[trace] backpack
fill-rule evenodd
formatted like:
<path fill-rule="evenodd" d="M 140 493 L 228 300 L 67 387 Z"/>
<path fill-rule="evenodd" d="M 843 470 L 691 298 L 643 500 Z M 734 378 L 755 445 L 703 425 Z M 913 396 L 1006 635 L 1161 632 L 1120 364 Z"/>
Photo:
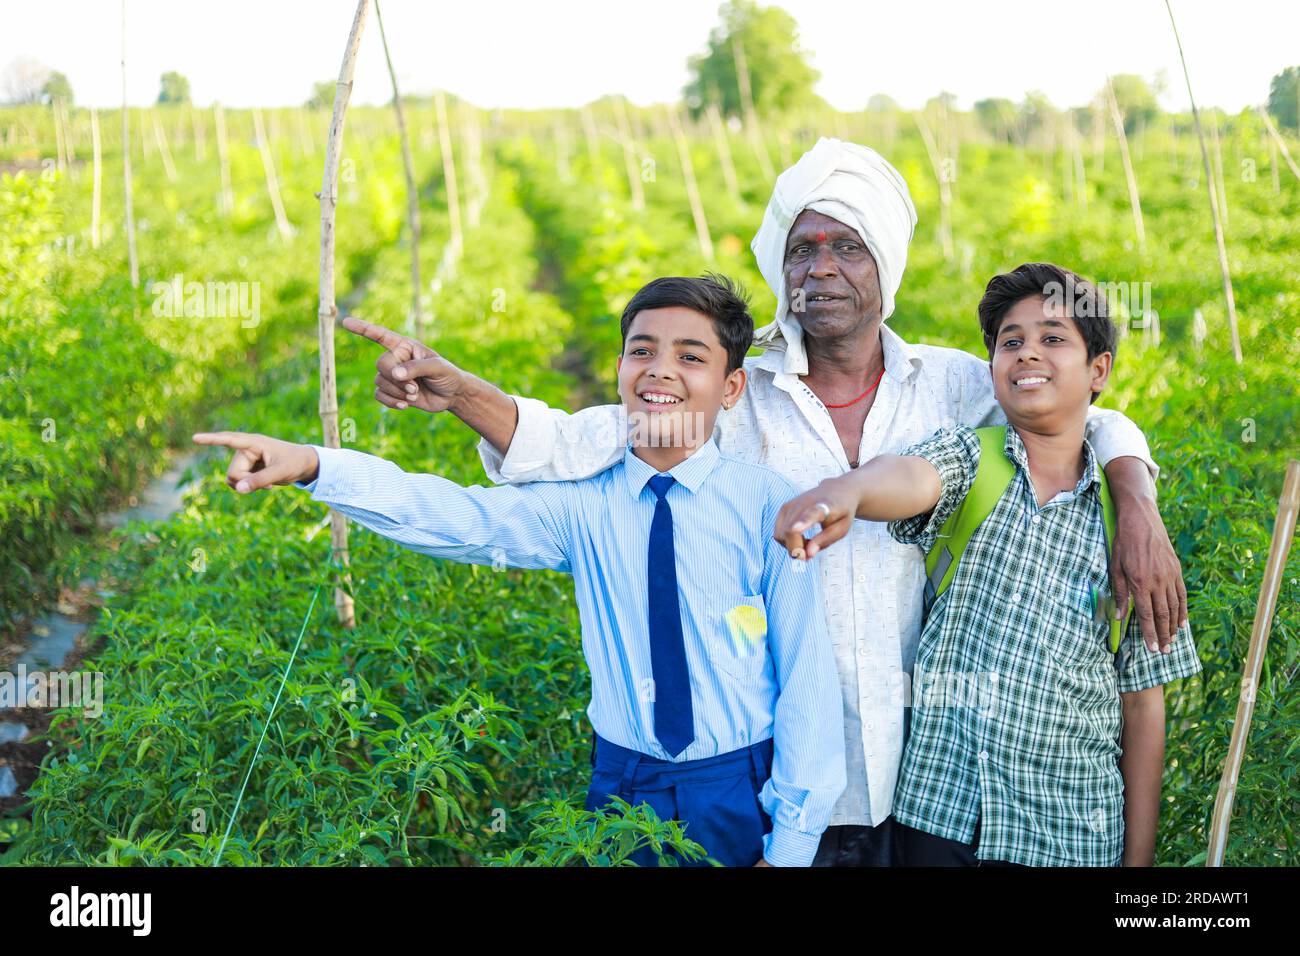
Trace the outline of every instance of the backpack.
<path fill-rule="evenodd" d="M 1006 426 L 993 426 L 974 429 L 980 442 L 981 452 L 976 475 L 964 500 L 942 525 L 936 543 L 926 556 L 926 580 L 922 620 L 927 618 L 934 603 L 951 583 L 962 555 L 973 534 L 990 514 L 1015 476 L 1015 465 L 1005 455 Z M 1118 652 L 1122 636 L 1132 615 L 1131 608 L 1122 620 L 1114 619 L 1114 597 L 1099 602 L 1094 594 L 1094 615 L 1104 608 L 1110 626 L 1109 647 L 1112 653 Z M 1104 471 L 1099 469 L 1102 510 L 1107 556 L 1112 553 L 1116 524 L 1115 512 Z"/>

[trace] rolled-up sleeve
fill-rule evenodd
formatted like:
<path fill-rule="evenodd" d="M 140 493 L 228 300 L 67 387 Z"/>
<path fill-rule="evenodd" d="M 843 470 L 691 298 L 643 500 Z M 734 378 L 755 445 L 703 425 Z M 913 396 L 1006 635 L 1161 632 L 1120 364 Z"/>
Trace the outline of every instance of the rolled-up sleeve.
<path fill-rule="evenodd" d="M 622 460 L 627 443 L 627 418 L 621 405 L 595 406 L 572 414 L 550 407 L 540 400 L 512 395 L 518 411 L 518 421 L 510 446 L 504 454 L 485 440 L 479 441 L 478 450 L 487 476 L 496 484 L 578 480 L 592 476 Z"/>
<path fill-rule="evenodd" d="M 407 473 L 390 461 L 352 449 L 334 449 L 313 445 L 320 462 L 318 477 L 312 482 L 294 484 L 365 527 L 414 551 L 463 563 L 570 571 L 571 543 L 569 515 L 570 486 L 558 483 L 493 487 L 463 487 L 437 475 Z"/>
<path fill-rule="evenodd" d="M 793 560 L 773 536 L 778 508 L 796 494 L 794 486 L 779 478 L 771 495 L 765 519 L 764 599 L 767 612 L 768 636 L 779 692 L 774 715 L 774 756 L 771 776 L 760 791 L 760 801 L 773 822 L 773 829 L 764 839 L 764 857 L 772 866 L 810 866 L 836 802 L 846 786 L 842 696 L 833 651 L 826 626 L 818 571 L 805 562 Z"/>
<path fill-rule="evenodd" d="M 967 496 L 978 469 L 981 448 L 979 439 L 972 428 L 964 426 L 942 430 L 902 452 L 905 456 L 924 457 L 939 473 L 941 489 L 939 500 L 931 511 L 908 518 L 888 522 L 888 529 L 893 538 L 903 544 L 918 544 L 927 554 L 933 546 L 942 526 Z"/>
<path fill-rule="evenodd" d="M 1148 650 L 1142 639 L 1138 614 L 1132 613 L 1120 649 L 1118 688 L 1121 693 L 1133 693 L 1200 673 L 1202 666 L 1192 638 L 1190 626 L 1180 627 L 1176 634 L 1169 654 Z"/>

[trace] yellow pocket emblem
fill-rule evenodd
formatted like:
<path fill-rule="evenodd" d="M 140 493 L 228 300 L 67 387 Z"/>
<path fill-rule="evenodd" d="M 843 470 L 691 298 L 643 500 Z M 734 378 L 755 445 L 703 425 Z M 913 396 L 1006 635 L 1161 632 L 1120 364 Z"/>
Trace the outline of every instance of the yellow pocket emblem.
<path fill-rule="evenodd" d="M 735 652 L 739 656 L 748 656 L 756 645 L 762 644 L 767 632 L 766 618 L 763 611 L 750 605 L 741 604 L 734 607 L 725 615 Z"/>

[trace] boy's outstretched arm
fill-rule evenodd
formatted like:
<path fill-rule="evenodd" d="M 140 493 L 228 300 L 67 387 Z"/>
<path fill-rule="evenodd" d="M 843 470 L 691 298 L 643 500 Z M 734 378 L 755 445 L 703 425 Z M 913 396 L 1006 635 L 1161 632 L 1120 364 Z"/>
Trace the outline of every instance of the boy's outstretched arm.
<path fill-rule="evenodd" d="M 1124 783 L 1125 839 L 1122 864 L 1127 867 L 1145 867 L 1154 865 L 1156 832 L 1159 812 L 1165 745 L 1165 719 L 1163 685 L 1159 684 L 1140 691 L 1121 694 L 1123 718 L 1123 727 L 1121 741 L 1122 753 L 1119 764 Z"/>
<path fill-rule="evenodd" d="M 940 474 L 933 464 L 921 456 L 881 455 L 842 475 L 822 481 L 816 488 L 787 502 L 778 513 L 775 536 L 793 558 L 811 559 L 817 552 L 844 537 L 855 518 L 880 521 L 908 518 L 928 512 L 938 503 L 941 491 Z M 821 523 L 822 531 L 811 539 L 804 539 L 803 531 L 816 523 Z"/>
<path fill-rule="evenodd" d="M 295 484 L 311 492 L 314 499 L 327 504 L 371 530 L 420 553 L 464 563 L 570 570 L 570 540 L 567 517 L 570 505 L 569 486 L 563 482 L 532 486 L 464 487 L 437 475 L 407 473 L 391 462 L 359 451 L 290 443 L 261 435 L 233 432 L 194 435 L 196 443 L 235 448 L 226 483 L 244 493 L 279 484 Z"/>

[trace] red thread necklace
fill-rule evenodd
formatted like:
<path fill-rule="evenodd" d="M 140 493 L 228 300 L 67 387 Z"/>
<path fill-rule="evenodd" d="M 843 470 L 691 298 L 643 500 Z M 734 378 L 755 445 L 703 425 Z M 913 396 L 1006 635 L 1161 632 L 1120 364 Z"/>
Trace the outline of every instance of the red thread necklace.
<path fill-rule="evenodd" d="M 864 398 L 876 388 L 883 377 L 884 371 L 883 365 L 881 371 L 874 382 L 862 393 L 856 398 L 848 402 L 837 404 L 822 402 L 826 408 L 845 408 L 853 405 L 860 401 Z"/>

